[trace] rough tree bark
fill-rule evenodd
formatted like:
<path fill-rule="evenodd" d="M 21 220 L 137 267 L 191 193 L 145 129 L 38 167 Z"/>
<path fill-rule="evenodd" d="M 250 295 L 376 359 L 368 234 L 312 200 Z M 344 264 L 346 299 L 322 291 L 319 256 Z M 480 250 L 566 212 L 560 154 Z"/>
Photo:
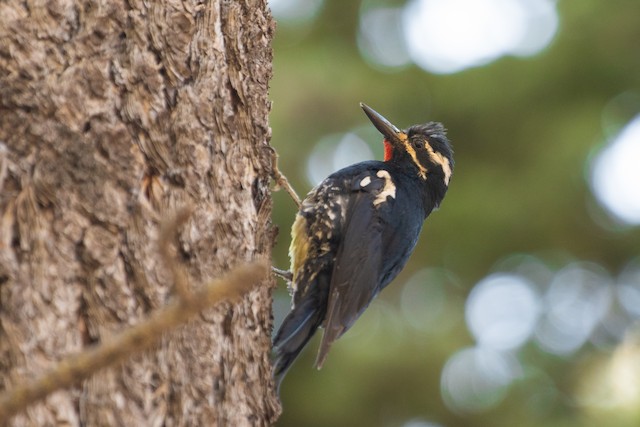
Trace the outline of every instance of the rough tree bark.
<path fill-rule="evenodd" d="M 272 159 L 268 141 L 268 84 L 271 74 L 271 40 L 273 25 L 265 0 L 161 1 L 1 1 L 0 5 L 0 391 L 43 372 L 60 359 L 140 321 L 171 298 L 171 277 L 159 259 L 156 241 L 160 220 L 185 204 L 196 209 L 180 233 L 176 256 L 186 267 L 193 285 L 215 278 L 233 266 L 254 259 L 270 259 L 273 240 L 269 186 Z M 166 336 L 155 350 L 137 356 L 122 366 L 104 370 L 75 389 L 57 392 L 12 420 L 12 425 L 269 425 L 280 412 L 270 373 L 271 293 L 274 282 L 269 280 L 247 295 L 239 305 L 224 304 L 202 314 L 198 320 Z"/>

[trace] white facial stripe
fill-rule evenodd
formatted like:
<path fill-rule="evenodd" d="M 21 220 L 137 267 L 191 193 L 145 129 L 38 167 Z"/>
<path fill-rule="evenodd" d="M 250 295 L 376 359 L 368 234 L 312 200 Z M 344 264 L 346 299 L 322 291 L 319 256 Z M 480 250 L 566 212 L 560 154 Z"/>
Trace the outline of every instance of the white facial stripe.
<path fill-rule="evenodd" d="M 417 158 L 417 154 L 415 150 L 409 141 L 408 137 L 406 135 L 401 139 L 404 145 L 407 152 L 409 153 L 413 160 L 415 165 L 418 167 L 420 176 L 424 179 L 426 178 L 427 169 L 419 162 Z"/>
<path fill-rule="evenodd" d="M 396 197 L 396 188 L 389 173 L 384 170 L 379 170 L 376 174 L 376 176 L 385 180 L 384 186 L 382 190 L 375 199 L 373 203 L 375 207 L 376 206 L 386 201 L 389 196 L 395 199 Z"/>
<path fill-rule="evenodd" d="M 436 153 L 429 144 L 426 144 L 425 147 L 429 153 L 430 157 L 433 161 L 441 166 L 443 171 L 444 175 L 445 184 L 448 185 L 451 177 L 452 173 L 451 167 L 449 159 L 444 156 L 440 153 Z"/>

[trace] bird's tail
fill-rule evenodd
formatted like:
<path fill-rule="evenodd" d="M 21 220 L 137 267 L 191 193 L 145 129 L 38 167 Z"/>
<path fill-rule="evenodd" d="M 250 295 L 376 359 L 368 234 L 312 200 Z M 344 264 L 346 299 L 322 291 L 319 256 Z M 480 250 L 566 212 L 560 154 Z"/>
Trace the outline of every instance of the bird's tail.
<path fill-rule="evenodd" d="M 288 370 L 308 341 L 312 338 L 323 319 L 317 309 L 317 307 L 312 300 L 306 300 L 296 307 L 287 315 L 282 324 L 275 337 L 273 346 L 275 351 L 274 374 L 278 390 L 282 380 Z"/>

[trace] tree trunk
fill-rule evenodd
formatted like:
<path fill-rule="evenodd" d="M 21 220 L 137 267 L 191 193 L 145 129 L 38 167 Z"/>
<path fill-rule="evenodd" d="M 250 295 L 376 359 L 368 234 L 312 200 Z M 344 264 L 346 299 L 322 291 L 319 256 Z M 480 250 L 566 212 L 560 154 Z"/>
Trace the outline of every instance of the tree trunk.
<path fill-rule="evenodd" d="M 271 75 L 271 41 L 273 25 L 264 0 L 222 1 L 16 1 L 0 2 L 0 392 L 44 372 L 61 359 L 141 321 L 172 298 L 171 276 L 158 256 L 157 240 L 159 223 L 178 208 L 189 205 L 196 210 L 180 230 L 175 257 L 186 267 L 192 287 L 217 277 L 239 263 L 270 258 L 273 241 L 269 184 L 271 168 L 268 85 Z M 103 370 L 76 388 L 57 392 L 11 420 L 14 425 L 136 425 L 269 425 L 280 410 L 273 388 L 269 358 L 273 280 L 267 280 L 236 304 L 224 303 L 200 315 L 196 321 L 165 336 L 160 345 L 120 366 Z"/>

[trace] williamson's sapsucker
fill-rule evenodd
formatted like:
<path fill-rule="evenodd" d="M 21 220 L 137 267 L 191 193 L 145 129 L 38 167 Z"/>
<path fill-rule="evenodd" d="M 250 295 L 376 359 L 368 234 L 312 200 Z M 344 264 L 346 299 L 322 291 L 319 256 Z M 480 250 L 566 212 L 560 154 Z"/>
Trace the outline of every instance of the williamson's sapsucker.
<path fill-rule="evenodd" d="M 332 343 L 348 330 L 380 291 L 392 281 L 405 265 L 416 244 L 423 222 L 442 201 L 448 188 L 454 165 L 452 150 L 442 125 L 434 122 L 412 126 L 404 130 L 399 129 L 370 107 L 360 104 L 365 113 L 384 138 L 384 161 L 367 161 L 355 164 L 333 173 L 311 191 L 303 201 L 292 228 L 292 242 L 290 248 L 293 302 L 291 311 L 284 320 L 274 339 L 275 361 L 274 373 L 279 387 L 282 378 L 297 356 L 319 327 L 324 327 L 324 332 L 316 362 L 318 369 L 322 366 Z"/>

